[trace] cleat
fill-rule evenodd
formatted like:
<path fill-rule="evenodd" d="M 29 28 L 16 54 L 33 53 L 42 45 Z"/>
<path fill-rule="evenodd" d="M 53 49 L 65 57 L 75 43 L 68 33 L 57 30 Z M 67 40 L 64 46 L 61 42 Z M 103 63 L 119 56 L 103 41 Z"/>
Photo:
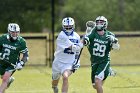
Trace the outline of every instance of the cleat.
<path fill-rule="evenodd" d="M 8 82 L 7 87 L 8 89 L 10 87 L 11 83 L 13 83 L 15 79 L 14 77 L 10 77 Z"/>
<path fill-rule="evenodd" d="M 54 87 L 52 87 L 54 93 L 58 93 L 58 87 L 56 86 Z"/>

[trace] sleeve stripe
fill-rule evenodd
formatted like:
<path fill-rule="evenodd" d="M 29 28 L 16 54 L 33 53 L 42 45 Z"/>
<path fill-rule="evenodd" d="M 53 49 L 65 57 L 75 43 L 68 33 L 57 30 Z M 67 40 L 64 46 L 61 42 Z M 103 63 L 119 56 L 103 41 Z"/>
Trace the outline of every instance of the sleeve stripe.
<path fill-rule="evenodd" d="M 20 51 L 22 53 L 28 52 L 28 49 L 26 47 L 24 50 Z"/>

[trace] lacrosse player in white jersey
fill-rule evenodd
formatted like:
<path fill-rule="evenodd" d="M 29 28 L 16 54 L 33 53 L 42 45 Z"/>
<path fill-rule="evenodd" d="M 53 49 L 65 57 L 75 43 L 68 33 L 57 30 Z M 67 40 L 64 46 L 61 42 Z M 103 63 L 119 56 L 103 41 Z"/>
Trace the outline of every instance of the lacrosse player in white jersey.
<path fill-rule="evenodd" d="M 83 45 L 80 41 L 80 37 L 75 31 L 75 24 L 74 19 L 70 17 L 67 17 L 62 20 L 62 25 L 63 29 L 59 34 L 56 41 L 56 50 L 54 54 L 55 57 L 53 62 L 52 69 L 52 88 L 54 92 L 54 93 L 58 93 L 58 83 L 61 76 L 62 76 L 63 83 L 62 84 L 62 93 L 68 93 L 68 77 L 80 67 L 79 61 L 78 63 L 77 60 L 77 56 L 79 56 L 80 51 L 83 46 Z"/>

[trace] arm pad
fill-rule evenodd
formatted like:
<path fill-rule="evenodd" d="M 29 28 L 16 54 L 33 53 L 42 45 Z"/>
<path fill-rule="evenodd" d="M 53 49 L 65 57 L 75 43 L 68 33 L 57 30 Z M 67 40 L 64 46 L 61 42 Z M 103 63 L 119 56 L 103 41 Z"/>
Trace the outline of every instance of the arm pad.
<path fill-rule="evenodd" d="M 23 53 L 23 58 L 21 59 L 25 64 L 29 59 L 29 54 L 30 53 L 27 52 Z"/>
<path fill-rule="evenodd" d="M 89 38 L 87 37 L 86 36 L 83 40 L 83 44 L 86 46 L 90 44 Z"/>

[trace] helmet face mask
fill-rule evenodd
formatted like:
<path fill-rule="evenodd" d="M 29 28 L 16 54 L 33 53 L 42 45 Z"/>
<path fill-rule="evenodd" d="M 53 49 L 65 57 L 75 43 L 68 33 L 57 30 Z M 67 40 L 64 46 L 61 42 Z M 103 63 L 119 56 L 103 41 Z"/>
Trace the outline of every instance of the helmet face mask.
<path fill-rule="evenodd" d="M 18 31 L 19 32 L 15 32 L 9 31 L 9 34 L 12 39 L 15 40 L 18 38 L 20 32 Z"/>
<path fill-rule="evenodd" d="M 74 27 L 72 25 L 66 26 L 64 24 L 64 29 L 66 30 L 70 30 Z"/>
<path fill-rule="evenodd" d="M 108 23 L 107 19 L 103 16 L 98 16 L 100 17 L 97 17 L 95 21 L 96 21 L 96 26 L 98 31 L 99 31 L 103 30 L 107 28 Z"/>
<path fill-rule="evenodd" d="M 20 28 L 18 24 L 14 23 L 9 23 L 8 26 L 8 31 L 10 38 L 13 38 L 11 39 L 16 40 L 18 37 L 20 33 Z"/>
<path fill-rule="evenodd" d="M 73 33 L 75 27 L 75 23 L 73 18 L 69 17 L 67 17 L 62 20 L 62 26 L 64 31 L 67 35 L 71 35 L 69 34 Z"/>

